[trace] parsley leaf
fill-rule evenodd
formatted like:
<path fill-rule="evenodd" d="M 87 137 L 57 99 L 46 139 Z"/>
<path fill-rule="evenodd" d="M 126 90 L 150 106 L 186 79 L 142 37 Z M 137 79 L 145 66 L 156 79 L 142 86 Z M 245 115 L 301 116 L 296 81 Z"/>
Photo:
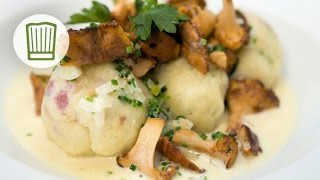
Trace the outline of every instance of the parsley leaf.
<path fill-rule="evenodd" d="M 154 24 L 160 31 L 165 31 L 169 33 L 176 33 L 177 30 L 176 25 L 178 25 L 180 21 L 188 20 L 190 18 L 189 17 L 179 14 L 178 10 L 174 7 L 167 4 L 160 4 L 162 5 L 152 6 L 151 5 L 150 9 L 140 12 L 137 16 L 133 17 L 130 18 L 134 25 L 134 29 L 137 36 L 139 38 L 142 40 L 147 40 L 151 33 L 151 28 L 152 28 Z"/>
<path fill-rule="evenodd" d="M 106 22 L 111 20 L 111 15 L 110 11 L 107 6 L 103 4 L 96 1 L 92 1 L 92 5 L 90 9 L 84 8 L 80 13 L 76 13 L 70 16 L 70 21 L 67 23 L 70 24 L 82 23 L 91 22 L 100 22 L 98 23 Z"/>

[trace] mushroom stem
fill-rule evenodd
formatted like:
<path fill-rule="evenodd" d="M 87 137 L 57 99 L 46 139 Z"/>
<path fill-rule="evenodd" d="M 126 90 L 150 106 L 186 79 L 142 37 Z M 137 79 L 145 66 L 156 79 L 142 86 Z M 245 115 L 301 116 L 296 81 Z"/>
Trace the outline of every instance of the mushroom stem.
<path fill-rule="evenodd" d="M 220 43 L 224 45 L 226 47 L 234 51 L 239 49 L 244 45 L 247 40 L 248 36 L 248 32 L 242 27 L 237 23 L 236 13 L 233 4 L 232 0 L 223 0 L 223 8 L 221 12 L 218 17 L 218 22 L 216 28 L 215 34 Z"/>
<path fill-rule="evenodd" d="M 209 154 L 210 156 L 218 158 L 223 160 L 227 168 L 231 167 L 234 163 L 236 159 L 238 152 L 238 146 L 236 141 L 233 137 L 227 136 L 224 137 L 218 140 L 204 140 L 195 132 L 191 130 L 179 130 L 174 134 L 173 141 L 175 143 L 181 144 L 185 144 L 189 147 L 199 151 L 202 152 Z"/>
<path fill-rule="evenodd" d="M 132 149 L 126 154 L 121 155 L 117 157 L 117 162 L 120 166 L 125 167 L 129 167 L 135 165 L 137 169 L 145 174 L 158 180 L 170 180 L 176 173 L 175 167 L 168 167 L 166 171 L 161 171 L 154 167 L 154 157 L 156 146 L 164 126 L 164 120 L 157 118 L 149 118 L 146 123 L 142 128 L 139 135 L 136 143 Z"/>
<path fill-rule="evenodd" d="M 205 169 L 201 169 L 196 165 L 193 163 L 188 159 L 186 157 L 179 149 L 175 147 L 173 143 L 166 137 L 161 137 L 157 145 L 157 150 L 171 161 L 172 161 L 179 164 L 184 168 L 191 170 L 194 172 L 201 173 L 205 172 Z"/>

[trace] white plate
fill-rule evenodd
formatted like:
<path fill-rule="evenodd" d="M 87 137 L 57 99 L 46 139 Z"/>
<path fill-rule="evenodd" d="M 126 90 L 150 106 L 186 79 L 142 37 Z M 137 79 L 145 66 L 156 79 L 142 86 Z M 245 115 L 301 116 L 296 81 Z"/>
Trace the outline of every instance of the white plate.
<path fill-rule="evenodd" d="M 283 73 L 296 94 L 298 101 L 299 109 L 298 124 L 296 129 L 285 149 L 264 166 L 243 179 L 257 177 L 268 179 L 281 179 L 285 178 L 298 179 L 309 177 L 314 179 L 320 175 L 317 161 L 320 160 L 320 149 L 317 143 L 320 136 L 320 97 L 318 94 L 320 91 L 320 84 L 317 78 L 320 77 L 320 60 L 318 54 L 320 50 L 320 21 L 316 18 L 320 18 L 320 12 L 318 8 L 320 5 L 320 1 L 313 0 L 305 1 L 292 0 L 288 1 L 270 0 L 261 0 L 257 1 L 247 0 L 234 0 L 236 5 L 243 9 L 255 12 L 269 22 L 273 27 L 279 36 L 285 51 L 285 65 Z M 90 1 L 68 0 L 70 1 L 58 0 L 39 0 L 35 1 L 15 0 L 9 1 L 2 1 L 0 7 L 0 43 L 1 61 L 2 63 L 0 73 L 0 95 L 2 102 L 0 106 L 0 168 L 1 176 L 7 179 L 27 178 L 28 179 L 58 179 L 57 175 L 47 174 L 46 169 L 25 152 L 21 148 L 15 141 L 6 126 L 6 118 L 4 112 L 4 96 L 9 83 L 12 78 L 23 65 L 17 58 L 13 50 L 12 41 L 13 33 L 19 22 L 27 16 L 39 13 L 44 13 L 52 15 L 66 22 L 69 15 L 86 6 L 90 5 Z M 218 9 L 212 5 L 220 0 L 210 0 L 209 8 Z M 111 5 L 111 1 L 107 1 L 107 5 Z M 22 88 L 21 93 L 24 93 Z"/>

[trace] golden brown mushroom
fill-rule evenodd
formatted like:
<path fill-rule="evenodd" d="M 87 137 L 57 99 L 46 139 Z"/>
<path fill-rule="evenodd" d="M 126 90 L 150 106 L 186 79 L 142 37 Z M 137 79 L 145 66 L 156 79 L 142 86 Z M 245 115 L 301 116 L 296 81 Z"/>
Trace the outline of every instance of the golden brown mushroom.
<path fill-rule="evenodd" d="M 68 31 L 70 40 L 69 47 L 67 54 L 69 61 L 64 65 L 83 65 L 101 62 L 112 61 L 120 58 L 124 58 L 129 56 L 126 52 L 126 47 L 133 45 L 121 27 L 117 22 L 113 21 L 113 22 L 101 24 L 96 28 L 88 28 L 80 30 L 72 30 L 72 29 Z"/>
<path fill-rule="evenodd" d="M 227 65 L 228 61 L 226 53 L 222 51 L 217 51 L 210 53 L 210 57 L 209 55 L 211 62 L 212 62 L 217 65 L 218 68 L 225 70 L 227 69 Z"/>
<path fill-rule="evenodd" d="M 262 152 L 262 150 L 259 144 L 258 137 L 252 132 L 250 128 L 245 125 L 242 125 L 239 130 L 237 134 L 237 137 L 241 145 L 241 150 L 243 155 L 247 157 L 250 156 L 257 156 L 259 152 Z"/>
<path fill-rule="evenodd" d="M 145 56 L 149 58 L 155 59 L 159 62 L 163 63 L 172 60 L 176 59 L 180 54 L 180 46 L 176 41 L 176 40 L 166 33 L 164 32 L 157 32 L 153 34 L 152 34 L 151 38 L 150 38 L 146 41 L 141 43 L 141 49 Z"/>
<path fill-rule="evenodd" d="M 205 38 L 209 37 L 212 33 L 216 24 L 217 18 L 216 20 L 216 15 L 214 14 L 210 11 L 206 9 L 200 10 L 202 9 L 199 9 L 197 14 L 193 15 L 191 21 L 193 23 L 197 26 L 199 32 L 201 37 L 204 38 Z"/>
<path fill-rule="evenodd" d="M 247 33 L 246 28 L 243 27 L 238 24 L 235 9 L 234 9 L 232 0 L 223 0 L 223 9 L 219 15 L 218 18 L 218 22 L 216 26 L 215 35 L 215 36 L 222 45 L 234 51 L 239 49 L 246 43 L 249 36 L 248 31 Z"/>
<path fill-rule="evenodd" d="M 218 140 L 203 140 L 200 136 L 200 135 L 195 132 L 191 130 L 180 130 L 176 132 L 175 133 L 172 140 L 174 143 L 181 144 L 185 144 L 189 147 L 199 151 L 201 152 L 208 153 L 210 156 L 218 158 L 224 161 L 226 168 L 230 168 L 234 163 L 238 154 L 238 146 L 236 141 L 234 137 L 226 136 Z"/>
<path fill-rule="evenodd" d="M 176 173 L 176 167 L 170 166 L 165 170 L 167 171 L 162 171 L 154 167 L 154 157 L 156 146 L 164 126 L 164 120 L 156 118 L 149 118 L 141 129 L 136 143 L 132 149 L 127 154 L 123 154 L 117 157 L 117 162 L 120 166 L 125 167 L 129 167 L 133 165 L 140 171 L 149 176 L 155 179 L 160 180 L 170 180 Z"/>
<path fill-rule="evenodd" d="M 182 45 L 182 55 L 188 60 L 189 64 L 190 64 L 203 74 L 206 74 L 208 71 L 208 63 L 209 57 L 207 51 L 207 46 L 201 44 L 201 37 L 196 26 L 193 23 L 189 22 L 185 22 L 182 26 L 180 34 L 180 38 L 181 37 L 183 42 Z"/>
<path fill-rule="evenodd" d="M 157 65 L 155 64 L 157 64 L 155 60 L 147 58 L 138 58 L 136 63 L 131 66 L 132 69 L 132 73 L 136 76 L 134 77 L 138 77 L 138 78 L 143 76 L 149 71 Z"/>
<path fill-rule="evenodd" d="M 206 5 L 206 4 L 205 0 L 169 0 L 168 3 L 177 7 L 185 6 L 196 5 L 202 7 L 200 8 L 204 8 Z"/>
<path fill-rule="evenodd" d="M 46 88 L 48 84 L 50 77 L 50 76 L 41 75 L 37 75 L 31 72 L 30 77 L 32 84 L 34 92 L 34 96 L 36 107 L 36 113 L 39 117 L 41 114 L 41 107 L 42 103 Z"/>
<path fill-rule="evenodd" d="M 179 164 L 183 167 L 187 169 L 191 170 L 198 173 L 202 173 L 205 172 L 205 169 L 201 169 L 196 165 L 193 163 L 188 159 L 186 157 L 180 150 L 176 148 L 172 142 L 166 137 L 161 137 L 157 145 L 157 151 L 164 155 L 166 157 L 171 161 Z"/>
<path fill-rule="evenodd" d="M 230 80 L 229 86 L 226 97 L 227 102 L 230 115 L 229 122 L 229 127 L 231 131 L 237 131 L 240 127 L 242 125 L 241 118 L 245 115 L 259 112 L 276 107 L 278 107 L 280 103 L 278 98 L 272 90 L 265 88 L 261 82 L 257 80 L 251 80 L 245 79 L 247 80 Z"/>
<path fill-rule="evenodd" d="M 124 31 L 129 32 L 131 31 L 132 24 L 129 18 L 136 15 L 136 9 L 134 3 L 131 2 L 126 0 L 119 0 L 116 5 L 112 13 L 112 17 L 117 21 L 124 30 Z"/>

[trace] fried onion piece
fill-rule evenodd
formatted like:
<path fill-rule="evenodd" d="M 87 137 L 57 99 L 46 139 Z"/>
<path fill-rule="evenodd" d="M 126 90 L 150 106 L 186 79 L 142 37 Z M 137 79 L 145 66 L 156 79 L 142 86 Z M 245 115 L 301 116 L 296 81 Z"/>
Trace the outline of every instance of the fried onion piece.
<path fill-rule="evenodd" d="M 176 40 L 166 33 L 164 32 L 155 32 L 151 37 L 151 38 L 146 41 L 141 43 L 141 49 L 144 54 L 146 57 L 155 59 L 159 62 L 163 63 L 172 60 L 176 59 L 180 54 L 180 46 L 176 41 Z"/>
<path fill-rule="evenodd" d="M 162 171 L 156 168 L 154 164 L 154 157 L 156 146 L 164 126 L 164 120 L 156 118 L 149 118 L 141 129 L 136 143 L 132 149 L 127 154 L 123 154 L 117 157 L 117 162 L 120 166 L 125 167 L 130 167 L 134 165 L 138 170 L 151 177 L 158 180 L 170 180 L 176 173 L 176 167 L 170 166 L 165 170 L 167 171 Z"/>
<path fill-rule="evenodd" d="M 201 37 L 196 26 L 193 23 L 189 22 L 185 22 L 182 26 L 180 34 L 180 38 L 181 37 L 183 42 L 182 45 L 182 55 L 188 60 L 189 64 L 190 64 L 203 74 L 206 74 L 208 71 L 208 63 L 209 57 L 207 51 L 207 47 L 201 44 Z"/>
<path fill-rule="evenodd" d="M 181 144 L 185 144 L 189 147 L 198 151 L 206 153 L 213 157 L 215 157 L 221 159 L 225 163 L 226 167 L 226 168 L 230 168 L 234 163 L 238 154 L 238 146 L 236 141 L 234 137 L 228 136 L 226 136 L 218 140 L 203 140 L 200 136 L 200 135 L 195 132 L 191 130 L 180 130 L 176 132 L 175 133 L 172 140 L 174 143 Z"/>
<path fill-rule="evenodd" d="M 157 151 L 164 155 L 166 157 L 171 161 L 179 164 L 184 168 L 191 170 L 195 172 L 201 173 L 205 172 L 205 169 L 201 169 L 196 165 L 193 163 L 188 159 L 186 157 L 179 149 L 175 147 L 173 143 L 169 141 L 170 140 L 166 137 L 161 137 L 157 145 Z"/>
<path fill-rule="evenodd" d="M 242 154 L 247 157 L 250 156 L 257 156 L 259 152 L 262 152 L 262 150 L 259 144 L 258 138 L 250 129 L 250 128 L 245 125 L 242 125 L 239 130 L 237 134 L 237 136 L 239 140 L 240 141 Z"/>
<path fill-rule="evenodd" d="M 50 76 L 41 75 L 37 75 L 31 72 L 30 77 L 32 84 L 34 92 L 34 96 L 36 107 L 36 113 L 39 117 L 41 114 L 41 107 L 42 103 L 46 88 L 50 78 Z"/>
<path fill-rule="evenodd" d="M 245 115 L 259 112 L 273 108 L 278 107 L 280 103 L 278 98 L 272 90 L 265 88 L 263 84 L 260 81 L 256 80 L 244 79 L 246 80 L 230 80 L 229 86 L 226 97 L 227 102 L 230 114 L 229 125 L 229 129 L 232 131 L 237 131 L 240 127 L 242 123 L 241 120 L 242 116 Z"/>
<path fill-rule="evenodd" d="M 216 24 L 215 36 L 222 45 L 234 51 L 239 49 L 244 46 L 247 41 L 248 41 L 249 35 L 246 28 L 238 24 L 235 10 L 233 4 L 232 0 L 223 0 L 223 9 L 219 15 L 217 25 Z"/>
<path fill-rule="evenodd" d="M 72 29 L 68 31 L 70 40 L 69 47 L 67 54 L 67 56 L 70 60 L 64 65 L 83 65 L 101 62 L 109 61 L 113 61 L 120 58 L 128 57 L 128 54 L 126 52 L 126 47 L 133 45 L 121 27 L 117 22 L 113 21 L 113 22 L 101 24 L 96 28 L 89 28 L 78 30 L 72 30 Z"/>
<path fill-rule="evenodd" d="M 136 63 L 131 66 L 132 69 L 132 73 L 136 76 L 134 77 L 138 77 L 138 78 L 143 76 L 153 68 L 155 67 L 157 63 L 156 62 L 155 60 L 146 58 L 138 58 Z"/>

